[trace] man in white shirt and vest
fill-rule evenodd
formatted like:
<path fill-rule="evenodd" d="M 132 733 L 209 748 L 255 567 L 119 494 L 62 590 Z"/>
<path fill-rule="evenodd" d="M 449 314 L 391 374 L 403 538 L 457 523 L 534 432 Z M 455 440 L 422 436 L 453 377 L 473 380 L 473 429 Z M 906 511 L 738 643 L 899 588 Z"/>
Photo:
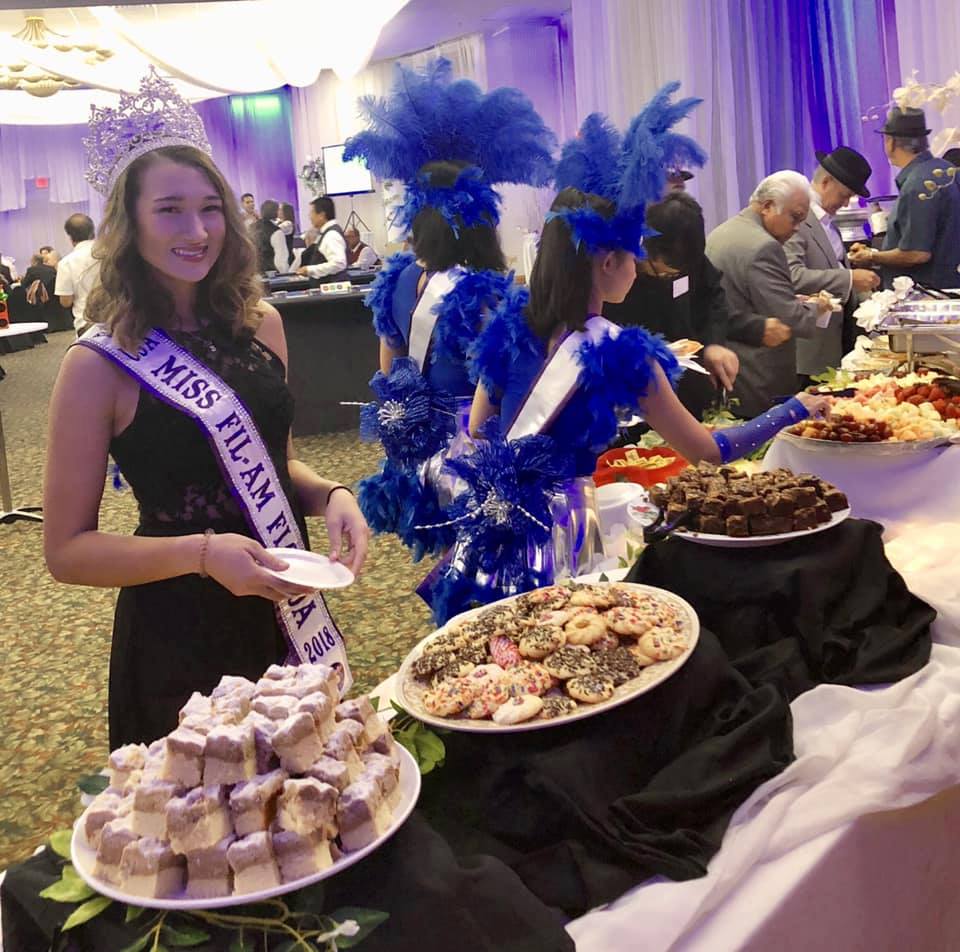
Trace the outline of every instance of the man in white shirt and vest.
<path fill-rule="evenodd" d="M 798 294 L 813 295 L 825 290 L 840 300 L 848 311 L 856 306 L 858 293 L 872 291 L 880 285 L 879 276 L 870 269 L 851 268 L 834 216 L 856 194 L 867 199 L 870 194 L 865 185 L 872 171 L 868 161 L 855 150 L 842 146 L 829 153 L 815 152 L 819 164 L 812 179 L 809 213 L 797 232 L 784 245 L 794 287 Z M 797 372 L 802 378 L 821 373 L 829 367 L 839 367 L 844 350 L 843 339 L 844 312 L 835 312 L 820 319 L 830 321 L 823 333 L 797 341 Z"/>
<path fill-rule="evenodd" d="M 310 203 L 310 215 L 311 223 L 317 234 L 316 242 L 306 249 L 303 254 L 298 274 L 326 283 L 350 280 L 347 271 L 347 249 L 343 230 L 337 221 L 334 203 L 328 196 L 319 196 Z"/>
<path fill-rule="evenodd" d="M 78 213 L 70 216 L 65 223 L 64 228 L 73 245 L 73 250 L 59 262 L 54 291 L 62 306 L 72 310 L 74 327 L 79 338 L 90 326 L 85 318 L 86 301 L 99 276 L 99 262 L 93 256 L 95 228 L 93 221 L 86 215 Z"/>

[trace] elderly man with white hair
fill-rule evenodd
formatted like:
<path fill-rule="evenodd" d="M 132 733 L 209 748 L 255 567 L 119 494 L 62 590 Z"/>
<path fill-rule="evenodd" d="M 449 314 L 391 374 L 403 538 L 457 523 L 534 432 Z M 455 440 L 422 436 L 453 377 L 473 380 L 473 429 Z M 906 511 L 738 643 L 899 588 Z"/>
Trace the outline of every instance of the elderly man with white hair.
<path fill-rule="evenodd" d="M 739 402 L 737 413 L 750 418 L 767 410 L 778 396 L 792 394 L 797 386 L 795 338 L 810 338 L 823 331 L 817 324 L 818 317 L 829 313 L 831 306 L 826 297 L 805 301 L 797 298 L 783 246 L 797 231 L 809 212 L 810 183 L 801 173 L 788 170 L 773 173 L 758 184 L 745 209 L 712 231 L 706 241 L 707 258 L 723 273 L 722 282 L 730 309 L 729 346 L 740 358 L 740 371 L 732 394 Z"/>

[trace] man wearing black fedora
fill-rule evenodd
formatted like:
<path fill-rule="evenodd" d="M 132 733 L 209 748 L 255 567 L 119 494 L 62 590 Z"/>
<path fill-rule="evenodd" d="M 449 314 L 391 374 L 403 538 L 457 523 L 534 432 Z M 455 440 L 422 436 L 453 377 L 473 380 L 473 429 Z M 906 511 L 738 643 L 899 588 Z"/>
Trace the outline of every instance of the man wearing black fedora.
<path fill-rule="evenodd" d="M 957 288 L 960 284 L 960 191 L 955 180 L 956 170 L 949 162 L 933 158 L 929 150 L 927 137 L 929 133 L 923 110 L 894 108 L 890 111 L 885 126 L 878 132 L 884 136 L 885 152 L 891 164 L 901 170 L 896 178 L 899 196 L 890 217 L 882 251 L 858 244 L 851 247 L 850 258 L 855 267 L 880 266 L 885 287 L 891 286 L 893 277 L 904 274 L 922 284 L 938 288 Z"/>
<path fill-rule="evenodd" d="M 872 170 L 866 159 L 853 149 L 842 146 L 829 153 L 816 151 L 818 166 L 813 176 L 810 198 L 810 211 L 797 232 L 784 246 L 795 291 L 799 294 L 813 295 L 825 290 L 842 301 L 844 312 L 824 315 L 820 320 L 828 323 L 823 333 L 797 341 L 797 372 L 802 378 L 821 373 L 829 367 L 838 367 L 844 352 L 844 322 L 856 305 L 858 293 L 873 291 L 881 282 L 873 270 L 850 267 L 840 234 L 833 219 L 836 214 L 855 194 L 868 199 L 870 194 L 866 186 Z"/>

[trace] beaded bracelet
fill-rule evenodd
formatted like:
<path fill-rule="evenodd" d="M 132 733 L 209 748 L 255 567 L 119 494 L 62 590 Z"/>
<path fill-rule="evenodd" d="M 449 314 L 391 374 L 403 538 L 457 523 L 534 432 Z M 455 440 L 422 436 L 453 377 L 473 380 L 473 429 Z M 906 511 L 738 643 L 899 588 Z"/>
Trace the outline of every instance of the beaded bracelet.
<path fill-rule="evenodd" d="M 339 490 L 343 490 L 348 492 L 352 497 L 354 494 L 350 488 L 342 484 L 338 484 L 330 489 L 326 498 L 325 507 L 329 505 L 330 499 L 333 493 Z"/>
<path fill-rule="evenodd" d="M 213 528 L 207 528 L 204 533 L 201 539 L 200 561 L 199 574 L 200 578 L 207 578 L 206 565 L 206 560 L 210 537 L 215 534 Z"/>

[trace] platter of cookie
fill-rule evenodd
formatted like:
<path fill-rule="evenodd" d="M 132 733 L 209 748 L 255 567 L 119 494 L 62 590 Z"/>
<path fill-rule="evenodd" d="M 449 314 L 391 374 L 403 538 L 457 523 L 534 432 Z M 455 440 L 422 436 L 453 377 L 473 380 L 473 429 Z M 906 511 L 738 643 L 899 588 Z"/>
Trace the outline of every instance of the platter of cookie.
<path fill-rule="evenodd" d="M 695 648 L 700 626 L 692 606 L 671 592 L 639 584 L 599 582 L 586 584 L 575 581 L 557 584 L 512 597 L 461 614 L 421 641 L 402 663 L 397 680 L 398 702 L 414 716 L 433 726 L 466 732 L 505 733 L 549 728 L 601 713 L 653 689 L 680 669 Z"/>
<path fill-rule="evenodd" d="M 150 745 L 130 744 L 111 752 L 108 763 L 109 788 L 95 797 L 75 824 L 71 846 L 72 861 L 80 876 L 101 895 L 137 906 L 165 909 L 209 909 L 259 901 L 290 892 L 339 873 L 381 846 L 410 815 L 420 792 L 420 772 L 411 755 L 393 740 L 390 730 L 365 696 L 340 703 L 336 671 L 317 663 L 298 667 L 273 665 L 258 682 L 226 675 L 208 697 L 195 692 L 181 711 L 177 729 Z"/>

